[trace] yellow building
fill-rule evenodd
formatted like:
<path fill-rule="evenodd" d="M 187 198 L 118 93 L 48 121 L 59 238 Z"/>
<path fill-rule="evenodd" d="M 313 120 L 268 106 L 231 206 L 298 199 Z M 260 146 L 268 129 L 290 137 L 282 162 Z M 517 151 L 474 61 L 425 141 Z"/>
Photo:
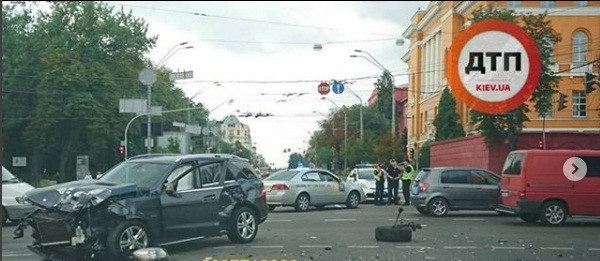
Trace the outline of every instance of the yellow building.
<path fill-rule="evenodd" d="M 462 30 L 470 25 L 469 21 L 473 12 L 481 6 L 489 6 L 514 9 L 518 13 L 527 13 L 540 14 L 546 11 L 553 27 L 562 37 L 562 42 L 553 43 L 554 53 L 553 58 L 556 63 L 553 69 L 561 78 L 559 92 L 568 95 L 565 109 L 558 111 L 558 93 L 553 96 L 554 107 L 552 112 L 547 113 L 545 122 L 546 132 L 600 132 L 600 91 L 598 90 L 586 95 L 584 88 L 584 72 L 598 73 L 599 63 L 578 68 L 574 68 L 600 58 L 600 1 L 432 1 L 426 9 L 417 11 L 411 19 L 411 24 L 402 35 L 411 42 L 410 50 L 401 58 L 409 67 L 408 125 L 408 137 L 410 148 L 429 140 L 433 140 L 435 136 L 433 121 L 438 112 L 438 105 L 442 89 L 448 86 L 445 71 L 445 58 L 453 40 Z M 529 122 L 524 123 L 524 132 L 542 132 L 542 119 L 530 103 Z M 469 122 L 469 108 L 457 100 L 457 112 L 466 132 L 473 135 L 474 128 Z"/>

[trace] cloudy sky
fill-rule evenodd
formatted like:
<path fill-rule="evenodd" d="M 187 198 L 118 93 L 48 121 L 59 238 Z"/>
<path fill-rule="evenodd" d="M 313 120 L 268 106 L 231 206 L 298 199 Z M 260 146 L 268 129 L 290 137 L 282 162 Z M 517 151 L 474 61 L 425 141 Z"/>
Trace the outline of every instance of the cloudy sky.
<path fill-rule="evenodd" d="M 334 107 L 330 102 L 323 100 L 317 90 L 318 81 L 345 80 L 350 79 L 348 86 L 360 96 L 365 104 L 373 88 L 374 79 L 356 80 L 351 79 L 379 75 L 382 71 L 363 58 L 349 58 L 355 49 L 361 49 L 369 52 L 390 71 L 404 73 L 407 67 L 399 58 L 407 51 L 408 41 L 402 46 L 396 45 L 396 40 L 410 24 L 410 18 L 419 8 L 425 9 L 428 2 L 199 2 L 119 2 L 107 1 L 106 3 L 132 11 L 135 16 L 144 18 L 149 25 L 149 35 L 158 35 L 157 46 L 147 54 L 154 62 L 158 62 L 173 46 L 186 41 L 194 48 L 178 50 L 164 65 L 173 70 L 193 70 L 194 79 L 178 81 L 177 86 L 196 102 L 201 102 L 209 109 L 217 108 L 210 114 L 210 118 L 220 120 L 231 114 L 237 115 L 245 113 L 272 113 L 273 117 L 239 119 L 250 126 L 252 137 L 259 153 L 265 156 L 266 161 L 280 167 L 287 166 L 288 155 L 282 152 L 288 147 L 293 151 L 301 151 L 307 148 L 310 134 L 318 128 L 318 121 L 325 118 L 319 113 L 328 114 Z M 356 104 L 359 100 L 346 91 L 338 95 L 331 92 L 328 96 L 341 106 Z M 401 84 L 407 81 L 405 76 L 397 76 L 396 83 Z M 322 51 L 313 51 L 314 44 L 322 44 Z M 235 100 L 232 104 L 216 107 L 229 99 Z"/>

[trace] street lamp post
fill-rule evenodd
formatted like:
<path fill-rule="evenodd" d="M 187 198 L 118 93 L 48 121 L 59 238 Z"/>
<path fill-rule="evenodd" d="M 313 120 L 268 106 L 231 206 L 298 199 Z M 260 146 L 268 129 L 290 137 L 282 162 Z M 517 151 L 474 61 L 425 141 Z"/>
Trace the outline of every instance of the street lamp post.
<path fill-rule="evenodd" d="M 391 96 L 392 98 L 392 102 L 391 129 L 392 140 L 395 136 L 396 132 L 395 127 L 396 129 L 396 111 L 395 88 L 395 80 L 393 76 L 391 76 L 392 84 L 392 91 Z M 354 52 L 367 54 L 371 59 L 361 55 L 351 55 L 350 57 L 354 58 L 357 57 L 361 57 L 365 59 L 380 69 L 384 71 L 384 76 L 386 72 L 389 73 L 391 72 L 383 66 L 379 61 L 372 56 L 369 52 L 362 50 L 358 49 Z M 403 45 L 404 41 L 399 42 L 401 41 L 397 40 L 397 45 Z"/>
<path fill-rule="evenodd" d="M 352 94 L 359 99 L 360 105 L 359 109 L 360 119 L 360 136 L 361 144 L 363 141 L 363 104 L 362 100 L 359 95 L 356 94 L 352 89 L 347 86 L 345 86 L 345 90 L 346 89 Z"/>
<path fill-rule="evenodd" d="M 344 110 L 339 106 L 331 99 L 327 97 L 322 97 L 323 100 L 327 100 L 333 104 L 334 106 L 338 108 L 338 110 L 341 110 L 344 115 L 344 170 L 348 169 L 347 168 L 347 114 L 345 110 Z"/>

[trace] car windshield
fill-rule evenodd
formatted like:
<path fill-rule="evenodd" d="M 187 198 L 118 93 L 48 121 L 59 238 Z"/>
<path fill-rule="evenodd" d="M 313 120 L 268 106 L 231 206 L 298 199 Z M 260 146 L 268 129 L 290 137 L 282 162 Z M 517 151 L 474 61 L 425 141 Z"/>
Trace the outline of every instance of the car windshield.
<path fill-rule="evenodd" d="M 13 181 L 17 179 L 11 172 L 6 169 L 7 168 L 2 167 L 2 181 L 5 182 L 9 181 Z"/>
<path fill-rule="evenodd" d="M 416 177 L 415 180 L 420 181 L 424 180 L 424 179 L 430 171 L 430 169 L 424 169 L 420 171 Z"/>
<path fill-rule="evenodd" d="M 292 179 L 299 171 L 285 170 L 278 172 L 273 174 L 269 177 L 264 180 L 284 181 L 288 181 Z"/>
<path fill-rule="evenodd" d="M 138 185 L 138 187 L 149 188 L 156 184 L 166 172 L 170 165 L 167 163 L 143 162 L 124 162 L 110 170 L 99 179 L 103 181 L 120 184 L 129 183 L 133 183 Z"/>
<path fill-rule="evenodd" d="M 358 173 L 358 177 L 359 179 L 368 180 L 374 180 L 374 174 L 373 176 L 374 169 L 360 169 Z"/>

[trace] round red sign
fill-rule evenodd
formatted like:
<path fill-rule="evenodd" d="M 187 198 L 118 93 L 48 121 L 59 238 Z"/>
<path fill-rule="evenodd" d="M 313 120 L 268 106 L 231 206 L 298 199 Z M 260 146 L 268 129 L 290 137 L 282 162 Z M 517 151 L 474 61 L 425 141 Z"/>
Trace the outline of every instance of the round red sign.
<path fill-rule="evenodd" d="M 537 86 L 541 71 L 541 63 L 539 51 L 533 39 L 520 27 L 512 23 L 501 20 L 484 20 L 468 27 L 465 31 L 461 32 L 453 42 L 448 55 L 446 72 L 449 84 L 456 98 L 475 110 L 490 114 L 500 114 L 512 111 L 528 100 Z"/>
<path fill-rule="evenodd" d="M 327 95 L 330 91 L 330 85 L 326 82 L 321 82 L 318 86 L 318 92 L 323 95 Z"/>

